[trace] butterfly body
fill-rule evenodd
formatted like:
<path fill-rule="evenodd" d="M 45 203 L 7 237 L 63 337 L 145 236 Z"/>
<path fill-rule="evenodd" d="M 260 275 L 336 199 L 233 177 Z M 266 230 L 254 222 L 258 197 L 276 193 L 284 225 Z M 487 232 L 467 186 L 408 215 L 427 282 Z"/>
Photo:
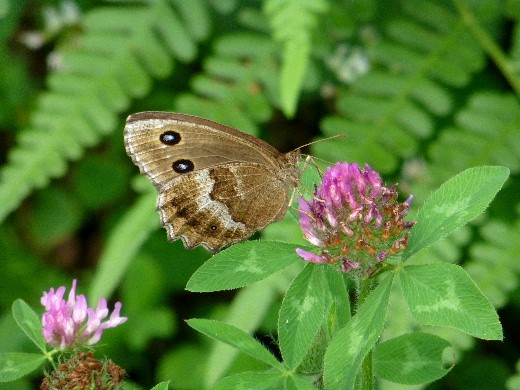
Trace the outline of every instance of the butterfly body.
<path fill-rule="evenodd" d="M 157 206 L 162 224 L 166 229 L 170 240 L 181 238 L 187 248 L 201 245 L 213 253 L 236 242 L 244 240 L 270 223 L 281 219 L 286 213 L 292 192 L 299 182 L 300 172 L 296 166 L 299 160 L 299 152 L 295 151 L 284 154 L 263 141 L 223 125 L 201 118 L 188 115 L 163 112 L 144 112 L 128 116 L 125 128 L 125 145 L 127 152 L 144 175 L 148 177 L 159 191 Z"/>

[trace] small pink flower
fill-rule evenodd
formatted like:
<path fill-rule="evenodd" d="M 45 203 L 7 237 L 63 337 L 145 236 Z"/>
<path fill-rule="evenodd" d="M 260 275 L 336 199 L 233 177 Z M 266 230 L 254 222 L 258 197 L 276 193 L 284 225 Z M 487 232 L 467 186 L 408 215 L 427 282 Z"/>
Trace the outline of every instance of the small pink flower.
<path fill-rule="evenodd" d="M 302 259 L 306 261 L 311 262 L 318 264 L 326 264 L 327 262 L 325 258 L 314 253 L 303 250 L 303 249 L 298 248 L 297 247 L 296 252 Z"/>
<path fill-rule="evenodd" d="M 321 186 L 316 188 L 313 199 L 306 201 L 303 197 L 299 197 L 300 217 L 300 224 L 304 237 L 312 244 L 318 247 L 318 254 L 297 248 L 296 252 L 303 260 L 319 264 L 339 263 L 341 269 L 345 272 L 358 269 L 367 270 L 384 262 L 388 256 L 393 255 L 401 251 L 407 246 L 409 230 L 415 223 L 402 221 L 409 212 L 412 196 L 402 203 L 397 202 L 397 192 L 395 187 L 385 188 L 379 174 L 366 164 L 363 170 L 355 163 L 337 163 L 332 167 L 328 167 L 324 175 Z"/>
<path fill-rule="evenodd" d="M 101 298 L 96 309 L 89 308 L 85 295 L 76 295 L 76 288 L 77 280 L 74 278 L 67 302 L 63 298 L 66 289 L 64 285 L 60 287 L 55 291 L 52 287 L 48 292 L 44 292 L 40 302 L 46 310 L 42 316 L 42 321 L 43 327 L 42 332 L 45 339 L 48 343 L 61 349 L 82 344 L 94 344 L 99 341 L 104 330 L 108 328 L 112 328 L 125 322 L 128 318 L 120 316 L 121 303 L 117 302 L 109 320 L 102 321 L 107 317 L 109 313 L 107 306 L 107 302 L 105 298 Z"/>

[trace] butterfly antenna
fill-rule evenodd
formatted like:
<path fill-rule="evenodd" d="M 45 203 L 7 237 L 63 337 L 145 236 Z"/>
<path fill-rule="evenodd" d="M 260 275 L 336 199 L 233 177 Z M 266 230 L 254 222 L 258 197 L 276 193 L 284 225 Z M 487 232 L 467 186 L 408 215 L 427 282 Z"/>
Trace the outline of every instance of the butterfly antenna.
<path fill-rule="evenodd" d="M 316 160 L 318 160 L 322 162 L 331 165 L 329 164 L 333 164 L 333 162 L 314 156 L 309 155 L 302 153 L 303 156 L 311 157 L 309 158 L 313 161 L 312 162 L 311 164 L 316 167 L 321 176 L 322 173 L 319 168 L 315 161 Z"/>
<path fill-rule="evenodd" d="M 346 134 L 338 134 L 336 135 L 322 139 L 317 140 L 300 146 L 294 149 L 293 151 L 295 151 L 314 144 L 319 143 L 333 139 L 337 138 L 341 138 L 346 136 Z"/>

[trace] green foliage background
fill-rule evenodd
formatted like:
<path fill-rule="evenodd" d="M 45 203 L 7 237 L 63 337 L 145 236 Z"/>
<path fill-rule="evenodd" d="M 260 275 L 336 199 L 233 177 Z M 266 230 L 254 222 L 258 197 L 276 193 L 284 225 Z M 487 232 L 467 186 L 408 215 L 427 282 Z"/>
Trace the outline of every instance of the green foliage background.
<path fill-rule="evenodd" d="M 168 243 L 154 208 L 155 194 L 125 154 L 122 133 L 126 116 L 136 111 L 159 110 L 182 112 L 210 118 L 263 138 L 285 151 L 315 139 L 345 133 L 346 137 L 313 145 L 309 153 L 324 160 L 367 163 L 382 173 L 387 183 L 398 182 L 402 195 L 415 194 L 415 208 L 441 183 L 469 166 L 502 165 L 511 169 L 511 178 L 484 216 L 413 258 L 417 262 L 445 261 L 462 264 L 499 311 L 505 330 L 505 342 L 480 342 L 447 329 L 433 330 L 454 343 L 457 367 L 433 388 L 520 388 L 515 365 L 520 356 L 518 329 L 520 310 L 519 270 L 520 236 L 519 202 L 520 134 L 520 0 L 408 0 L 396 1 L 360 0 L 249 0 L 63 1 L 0 0 L 0 311 L 0 352 L 23 350 L 34 352 L 14 323 L 10 313 L 11 302 L 20 297 L 39 309 L 41 291 L 79 279 L 79 288 L 94 300 L 106 295 L 123 302 L 123 313 L 131 319 L 120 329 L 108 330 L 100 351 L 125 368 L 136 388 L 149 388 L 160 380 L 170 380 L 172 389 L 202 389 L 226 373 L 259 368 L 259 363 L 194 333 L 182 320 L 193 317 L 218 318 L 254 333 L 275 349 L 276 312 L 286 288 L 298 270 L 291 270 L 232 294 L 187 294 L 184 289 L 187 279 L 209 256 L 202 248 L 186 252 L 179 242 Z M 393 312 L 385 330 L 390 338 L 416 328 L 404 311 L 399 295 L 392 295 Z M 296 222 L 291 217 L 266 229 L 262 236 L 296 242 L 302 240 Z M 32 389 L 38 377 L 9 384 L 10 389 Z M 393 388 L 392 383 L 383 383 L 382 388 Z"/>

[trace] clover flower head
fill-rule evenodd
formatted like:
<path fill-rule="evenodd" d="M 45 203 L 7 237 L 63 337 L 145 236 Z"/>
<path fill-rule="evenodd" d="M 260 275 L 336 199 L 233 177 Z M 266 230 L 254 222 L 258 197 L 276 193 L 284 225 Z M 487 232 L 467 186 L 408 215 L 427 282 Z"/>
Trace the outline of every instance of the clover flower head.
<path fill-rule="evenodd" d="M 343 272 L 372 269 L 383 263 L 388 257 L 401 251 L 407 246 L 410 229 L 416 222 L 404 222 L 404 217 L 408 214 L 413 197 L 411 196 L 403 203 L 397 203 L 398 194 L 395 187 L 385 187 L 379 174 L 366 164 L 363 170 L 358 164 L 337 163 L 332 167 L 328 167 L 322 180 L 321 186 L 317 187 L 311 200 L 299 198 L 300 224 L 304 237 L 317 248 L 316 253 L 297 248 L 296 252 L 303 260 L 319 264 L 332 264 L 339 263 Z"/>
<path fill-rule="evenodd" d="M 88 307 L 85 295 L 76 295 L 76 288 L 77 280 L 74 279 L 67 300 L 63 299 L 66 289 L 64 285 L 56 289 L 52 288 L 48 291 L 43 293 L 41 300 L 41 304 L 46 308 L 42 318 L 43 327 L 42 332 L 46 341 L 53 346 L 63 349 L 69 347 L 82 345 L 86 344 L 91 345 L 97 343 L 100 339 L 104 330 L 115 327 L 125 322 L 127 317 L 120 317 L 121 303 L 117 302 L 109 318 L 105 318 L 110 314 L 107 305 L 107 299 L 101 298 L 95 309 Z"/>

